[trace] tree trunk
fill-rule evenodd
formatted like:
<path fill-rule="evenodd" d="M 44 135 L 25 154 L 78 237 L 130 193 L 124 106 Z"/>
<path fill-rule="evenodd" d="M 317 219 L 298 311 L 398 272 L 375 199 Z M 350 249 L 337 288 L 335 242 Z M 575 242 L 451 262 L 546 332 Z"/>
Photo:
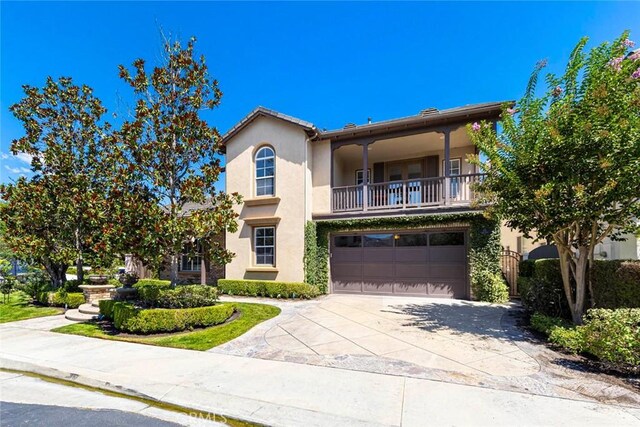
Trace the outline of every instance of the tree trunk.
<path fill-rule="evenodd" d="M 82 257 L 80 257 L 76 259 L 77 279 L 81 285 L 84 279 L 83 261 Z"/>
<path fill-rule="evenodd" d="M 583 246 L 579 248 L 575 265 L 576 298 L 574 308 L 572 311 L 572 318 L 574 323 L 578 325 L 582 324 L 582 317 L 584 313 L 586 294 L 587 269 L 589 257 L 589 252 L 587 246 Z"/>
<path fill-rule="evenodd" d="M 77 228 L 75 231 L 76 248 L 77 252 L 76 267 L 76 273 L 77 279 L 81 284 L 84 279 L 83 265 L 82 250 L 82 246 L 80 238 L 80 232 Z"/>
<path fill-rule="evenodd" d="M 178 266 L 179 256 L 175 254 L 171 254 L 171 266 L 170 273 L 171 287 L 175 287 L 178 281 Z"/>
<path fill-rule="evenodd" d="M 66 272 L 68 265 L 59 264 L 51 263 L 45 263 L 45 269 L 49 275 L 51 280 L 52 286 L 56 289 L 63 287 L 66 282 Z"/>

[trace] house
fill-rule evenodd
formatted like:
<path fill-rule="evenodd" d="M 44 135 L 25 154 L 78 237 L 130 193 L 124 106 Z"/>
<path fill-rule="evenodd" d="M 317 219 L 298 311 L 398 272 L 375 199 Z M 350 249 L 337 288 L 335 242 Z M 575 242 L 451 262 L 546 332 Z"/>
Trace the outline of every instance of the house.
<path fill-rule="evenodd" d="M 481 206 L 476 206 L 473 185 L 484 176 L 467 160 L 467 155 L 477 153 L 467 134 L 466 125 L 477 121 L 498 122 L 503 101 L 441 110 L 430 108 L 410 117 L 361 125 L 348 124 L 344 128 L 330 131 L 321 130 L 309 122 L 261 107 L 256 108 L 223 136 L 226 153 L 226 190 L 244 195 L 244 202 L 239 208 L 239 232 L 226 234 L 226 247 L 237 255 L 225 270 L 226 278 L 289 281 L 305 281 L 305 247 L 305 228 L 314 223 L 329 255 L 328 292 L 472 298 L 470 274 L 474 256 L 489 239 L 482 236 L 495 235 L 501 226 L 484 219 Z"/>

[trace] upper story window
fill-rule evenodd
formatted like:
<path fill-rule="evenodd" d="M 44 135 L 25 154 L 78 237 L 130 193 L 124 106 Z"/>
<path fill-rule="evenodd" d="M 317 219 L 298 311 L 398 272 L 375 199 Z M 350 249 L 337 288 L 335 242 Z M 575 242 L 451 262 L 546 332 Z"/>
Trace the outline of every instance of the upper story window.
<path fill-rule="evenodd" d="M 275 155 L 274 150 L 270 147 L 265 146 L 258 150 L 255 156 L 256 184 L 256 196 L 265 196 L 269 195 L 271 196 L 275 195 Z"/>

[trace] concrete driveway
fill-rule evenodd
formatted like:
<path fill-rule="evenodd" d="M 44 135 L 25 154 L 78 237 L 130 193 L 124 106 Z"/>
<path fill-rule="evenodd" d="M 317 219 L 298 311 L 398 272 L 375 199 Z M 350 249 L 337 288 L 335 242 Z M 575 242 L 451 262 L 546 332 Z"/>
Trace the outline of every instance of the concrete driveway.
<path fill-rule="evenodd" d="M 227 347 L 230 351 L 241 346 L 260 350 L 262 354 L 281 351 L 293 358 L 304 360 L 305 356 L 351 357 L 363 364 L 388 363 L 392 361 L 404 362 L 418 367 L 450 371 L 464 374 L 500 376 L 525 376 L 539 371 L 539 364 L 514 344 L 519 335 L 500 324 L 508 307 L 467 301 L 439 299 L 352 295 L 330 295 L 318 301 L 280 304 L 284 313 L 261 328 L 252 331 L 239 342 Z"/>
<path fill-rule="evenodd" d="M 352 295 L 330 295 L 311 301 L 293 301 L 266 299 L 222 297 L 227 300 L 238 300 L 278 305 L 283 310 L 279 316 L 256 326 L 241 337 L 208 351 L 214 353 L 334 368 L 417 379 L 421 379 L 553 397 L 640 406 L 640 393 L 623 380 L 585 370 L 570 356 L 556 352 L 542 344 L 517 325 L 519 309 L 517 304 L 496 305 L 458 300 Z"/>

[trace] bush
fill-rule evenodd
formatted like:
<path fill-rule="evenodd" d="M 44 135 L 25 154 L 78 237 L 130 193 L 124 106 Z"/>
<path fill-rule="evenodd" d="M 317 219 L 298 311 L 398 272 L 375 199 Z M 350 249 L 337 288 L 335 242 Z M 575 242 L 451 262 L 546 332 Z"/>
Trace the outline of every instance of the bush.
<path fill-rule="evenodd" d="M 521 275 L 518 280 L 518 288 L 523 306 L 530 312 L 542 313 L 551 317 L 559 317 L 567 319 L 571 319 L 570 311 L 566 299 L 563 287 L 558 259 L 543 259 L 532 261 L 523 261 L 520 266 L 528 276 Z"/>
<path fill-rule="evenodd" d="M 559 327 L 563 327 L 568 326 L 568 322 L 561 318 L 548 316 L 541 313 L 534 313 L 531 317 L 530 322 L 530 326 L 535 330 L 544 334 L 549 335 L 554 328 Z"/>
<path fill-rule="evenodd" d="M 112 300 L 100 300 L 99 302 L 99 306 L 100 314 L 104 316 L 105 318 L 109 320 L 113 320 L 113 315 L 114 307 L 117 302 L 118 301 Z"/>
<path fill-rule="evenodd" d="M 584 351 L 585 345 L 585 339 L 581 328 L 571 328 L 573 327 L 566 328 L 558 326 L 554 326 L 549 333 L 549 341 L 564 348 L 572 353 L 580 353 Z"/>
<path fill-rule="evenodd" d="M 46 273 L 40 271 L 29 274 L 20 278 L 19 282 L 16 286 L 16 288 L 27 294 L 31 298 L 35 301 L 39 301 L 41 294 L 51 290 L 51 282 Z"/>
<path fill-rule="evenodd" d="M 617 365 L 626 364 L 633 366 L 640 366 L 640 309 L 623 309 L 614 310 L 606 309 L 592 309 L 588 311 L 584 319 L 584 325 L 579 327 L 584 339 L 584 350 L 600 359 Z"/>
<path fill-rule="evenodd" d="M 38 293 L 36 300 L 43 305 L 57 307 L 64 307 L 66 303 L 67 308 L 78 308 L 80 305 L 85 303 L 85 299 L 83 293 L 69 293 L 63 290 L 59 290 L 54 292 L 46 291 Z"/>
<path fill-rule="evenodd" d="M 480 270 L 473 273 L 471 284 L 474 298 L 481 301 L 485 301 L 495 303 L 506 303 L 509 299 L 509 291 L 505 281 L 500 272 L 492 272 L 485 270 Z"/>
<path fill-rule="evenodd" d="M 136 282 L 133 286 L 138 292 L 139 297 L 142 302 L 146 305 L 150 306 L 154 306 L 160 295 L 163 290 L 167 290 L 171 288 L 171 282 L 166 280 L 150 279 L 143 279 Z"/>
<path fill-rule="evenodd" d="M 522 260 L 519 265 L 519 276 L 522 277 L 531 277 L 534 275 L 535 269 L 535 260 Z"/>
<path fill-rule="evenodd" d="M 218 297 L 216 288 L 208 285 L 182 285 L 175 288 L 176 289 L 161 290 L 157 298 L 152 305 L 153 307 L 164 308 L 190 308 L 210 306 L 216 304 Z"/>
<path fill-rule="evenodd" d="M 165 309 L 161 308 L 151 309 L 139 309 L 128 303 L 116 302 L 112 307 L 104 306 L 105 312 L 111 308 L 114 326 L 118 329 L 126 332 L 144 334 L 181 331 L 189 328 L 211 326 L 223 323 L 234 313 L 234 304 L 219 304 L 214 306 L 180 309 Z"/>
<path fill-rule="evenodd" d="M 523 261 L 520 265 L 520 277 L 518 281 L 519 291 L 525 308 L 533 312 L 540 312 L 556 317 L 571 318 L 563 286 L 558 259 L 542 259 L 533 261 Z M 595 260 L 591 271 L 595 305 L 596 308 L 606 308 L 610 309 L 625 308 L 640 308 L 640 261 L 604 260 Z M 591 301 L 589 295 L 587 300 Z"/>
<path fill-rule="evenodd" d="M 320 293 L 317 287 L 305 283 L 250 280 L 243 280 L 221 279 L 218 282 L 218 291 L 223 294 L 245 296 L 280 298 L 297 298 L 308 299 L 317 297 Z"/>
<path fill-rule="evenodd" d="M 606 261 L 598 260 L 594 262 L 593 274 L 594 295 L 597 308 L 608 308 L 612 309 L 621 308 L 640 308 L 640 261 L 630 261 L 614 260 Z"/>

